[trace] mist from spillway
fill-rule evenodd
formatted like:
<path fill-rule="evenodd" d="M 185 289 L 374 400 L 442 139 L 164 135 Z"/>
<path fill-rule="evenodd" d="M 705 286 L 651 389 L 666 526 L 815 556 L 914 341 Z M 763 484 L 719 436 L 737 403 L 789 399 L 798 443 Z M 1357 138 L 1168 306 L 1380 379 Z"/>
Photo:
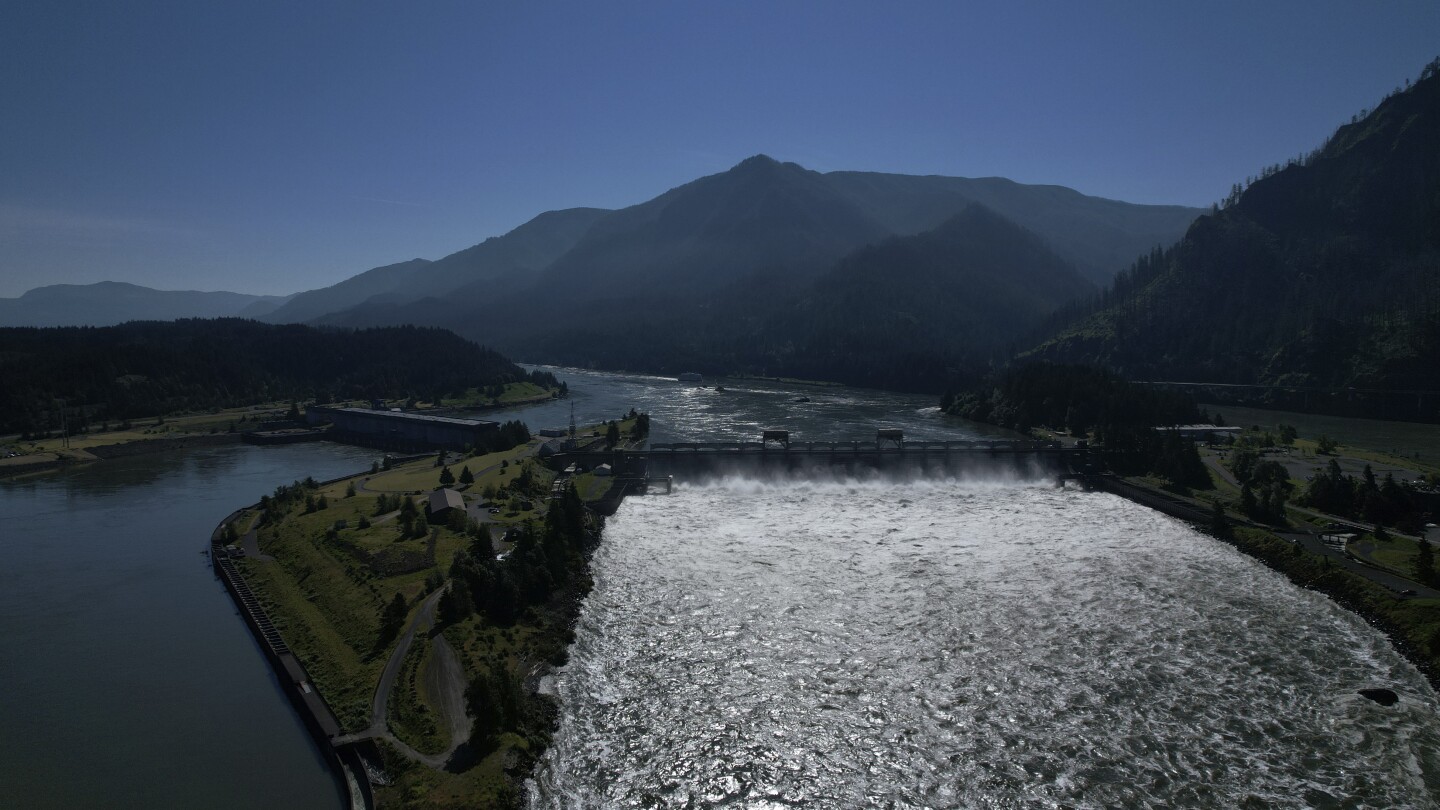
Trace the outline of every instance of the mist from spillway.
<path fill-rule="evenodd" d="M 762 482 L 730 479 L 626 501 L 609 523 L 594 562 L 595 587 L 583 609 L 569 664 L 546 682 L 562 701 L 560 726 L 529 787 L 531 807 L 911 807 L 1434 806 L 1440 791 L 1440 705 L 1424 678 L 1363 620 L 1177 521 L 1111 495 L 1056 488 L 1048 482 L 960 480 Z M 1401 694 L 1397 705 L 1384 708 L 1356 694 L 1367 686 L 1386 686 Z"/>

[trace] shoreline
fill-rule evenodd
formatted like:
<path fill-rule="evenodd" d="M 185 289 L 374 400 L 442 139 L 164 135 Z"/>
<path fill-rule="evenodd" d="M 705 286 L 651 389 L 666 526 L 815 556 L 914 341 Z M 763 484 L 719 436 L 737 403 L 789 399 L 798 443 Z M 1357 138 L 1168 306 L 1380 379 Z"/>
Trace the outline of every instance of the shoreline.
<path fill-rule="evenodd" d="M 1093 476 L 1085 485 L 1098 484 L 1095 488 L 1186 522 L 1199 532 L 1233 548 L 1281 575 L 1297 587 L 1323 594 L 1337 605 L 1355 615 L 1384 634 L 1394 649 L 1420 672 L 1435 693 L 1440 694 L 1440 666 L 1433 657 L 1426 655 L 1395 620 L 1359 598 L 1367 594 L 1398 602 L 1385 586 L 1354 573 L 1327 564 L 1328 558 L 1318 558 L 1321 562 L 1313 562 L 1308 551 L 1295 556 L 1292 550 L 1281 555 L 1278 548 L 1293 549 L 1292 542 L 1280 537 L 1269 527 L 1252 527 L 1227 516 L 1223 517 L 1231 537 L 1219 536 L 1211 525 L 1212 517 L 1184 500 L 1124 479 Z M 1237 529 L 1259 533 L 1279 543 L 1275 554 L 1266 554 L 1259 540 L 1245 540 L 1235 534 Z M 1305 568 L 1319 567 L 1322 573 L 1317 576 Z"/>
<path fill-rule="evenodd" d="M 313 684 L 303 665 L 281 639 L 265 609 L 258 603 L 240 571 L 235 567 L 224 547 L 223 536 L 224 528 L 246 511 L 260 508 L 257 503 L 233 511 L 218 523 L 212 531 L 208 552 L 215 577 L 222 582 L 243 622 L 250 631 L 270 667 L 276 682 L 312 738 L 321 755 L 332 767 L 340 796 L 351 810 L 375 810 L 373 788 L 362 759 L 352 746 L 338 746 L 333 743 L 340 729 L 327 701 Z M 357 477 L 364 473 L 356 473 L 333 479 L 330 483 Z"/>
<path fill-rule="evenodd" d="M 289 649 L 268 614 L 229 555 L 222 539 L 225 527 L 247 510 L 259 510 L 258 502 L 228 514 L 212 531 L 209 552 L 215 576 L 222 581 L 243 621 L 250 630 L 274 676 L 323 757 L 332 767 L 344 805 L 352 810 L 374 810 L 404 772 L 390 771 L 389 753 L 376 744 L 382 739 L 345 733 L 318 684 L 313 682 L 295 653 Z M 590 588 L 590 557 L 602 539 L 606 515 L 613 514 L 629 488 L 617 485 L 604 501 L 585 505 L 592 516 L 589 526 L 576 541 L 583 549 L 583 561 L 564 589 L 559 589 L 540 615 L 547 617 L 535 626 L 542 636 L 558 641 L 561 661 L 568 658 L 571 641 L 568 637 Z M 515 762 L 504 769 L 503 778 L 515 795 L 523 795 L 524 785 L 548 743 L 549 729 L 543 736 L 512 752 Z M 555 669 L 551 655 L 525 659 L 523 687 L 530 698 L 547 704 L 554 699 L 537 688 L 541 679 Z M 317 483 L 321 487 L 369 477 L 370 470 L 361 470 Z M 444 771 L 433 766 L 412 761 L 412 765 Z M 429 452 L 408 459 L 431 457 Z"/>
<path fill-rule="evenodd" d="M 1213 525 L 1213 517 L 1201 504 L 1139 483 L 1108 475 L 1076 476 L 1087 489 L 1103 491 L 1181 520 L 1201 532 L 1232 547 L 1287 578 L 1293 585 L 1320 593 L 1385 634 L 1392 647 L 1421 673 L 1434 691 L 1440 694 L 1440 670 L 1405 633 L 1404 627 L 1383 611 L 1377 601 L 1385 587 L 1340 568 L 1325 568 L 1325 576 L 1314 576 L 1324 559 L 1307 554 L 1291 557 L 1292 542 L 1274 535 L 1271 530 L 1226 516 L 1230 537 L 1220 536 Z M 333 735 L 325 736 L 324 725 L 307 716 L 306 685 L 313 699 L 325 703 L 301 669 L 298 677 L 273 656 L 261 629 L 246 619 L 275 675 L 324 756 L 335 769 L 343 794 L 348 784 L 352 809 L 377 807 L 376 787 L 357 751 L 349 750 L 353 762 L 343 761 L 346 746 L 333 746 Z M 607 517 L 613 515 L 632 492 L 628 483 L 617 480 L 604 497 L 586 506 L 596 519 L 588 541 L 581 576 L 550 604 L 557 609 L 547 634 L 572 626 L 589 592 L 590 555 L 602 541 Z M 247 607 L 221 571 L 218 540 L 223 529 L 243 508 L 221 520 L 212 534 L 212 562 L 244 619 Z M 550 661 L 531 660 L 524 685 L 526 692 L 538 698 L 554 700 L 536 686 L 556 669 Z M 524 758 L 524 773 L 506 773 L 505 779 L 520 792 L 548 745 L 541 745 Z M 365 470 L 323 482 L 328 484 L 365 476 Z M 562 642 L 567 659 L 572 641 Z M 362 790 L 368 801 L 357 799 Z"/>
<path fill-rule="evenodd" d="M 220 446 L 242 443 L 242 433 L 224 433 L 206 434 L 198 433 L 181 436 L 142 439 L 77 449 L 65 449 L 21 456 L 5 460 L 13 463 L 0 464 L 0 479 L 17 478 L 33 474 L 38 474 L 82 464 L 92 464 L 114 459 L 199 447 Z M 33 457 L 34 462 L 20 463 Z"/>

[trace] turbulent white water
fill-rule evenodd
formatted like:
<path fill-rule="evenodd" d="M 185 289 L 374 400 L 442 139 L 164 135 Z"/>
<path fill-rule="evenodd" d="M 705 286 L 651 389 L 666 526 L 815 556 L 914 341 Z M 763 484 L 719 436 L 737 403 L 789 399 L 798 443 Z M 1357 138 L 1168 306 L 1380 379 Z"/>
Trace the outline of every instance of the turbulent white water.
<path fill-rule="evenodd" d="M 627 501 L 607 527 L 570 663 L 553 681 L 563 702 L 561 726 L 530 787 L 536 808 L 659 807 L 1427 807 L 1440 795 L 1440 704 L 1421 676 L 1363 621 L 1182 524 L 1113 496 L 1013 483 L 942 482 L 765 484 L 731 481 Z M 1387 709 L 1357 695 L 1366 686 L 1392 687 L 1402 699 Z"/>

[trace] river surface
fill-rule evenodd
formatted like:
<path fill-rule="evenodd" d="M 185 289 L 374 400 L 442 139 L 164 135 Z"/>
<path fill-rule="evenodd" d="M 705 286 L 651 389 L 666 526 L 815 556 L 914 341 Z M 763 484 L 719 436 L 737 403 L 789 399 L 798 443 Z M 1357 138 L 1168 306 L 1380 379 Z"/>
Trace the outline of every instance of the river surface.
<path fill-rule="evenodd" d="M 594 561 L 595 587 L 583 610 L 570 663 L 548 683 L 563 700 L 561 726 L 529 789 L 534 808 L 661 807 L 1045 807 L 1431 807 L 1440 795 L 1440 706 L 1426 681 L 1362 620 L 1183 524 L 1114 496 L 1011 480 L 765 483 L 729 480 L 626 501 L 608 525 Z M 1402 698 L 1388 709 L 1363 698 L 1356 689 L 1392 687 Z"/>
<path fill-rule="evenodd" d="M 379 453 L 320 442 L 276 447 L 228 446 L 131 457 L 0 483 L 0 714 L 0 808 L 327 808 L 341 804 L 337 785 L 205 557 L 210 532 L 230 511 L 253 503 L 276 486 L 309 475 L 321 480 L 366 469 Z M 522 419 L 534 428 L 567 425 L 572 401 L 580 424 L 619 417 L 633 406 L 654 414 L 653 433 L 658 439 L 758 437 L 760 427 L 779 426 L 817 436 L 872 437 L 876 426 L 904 428 L 914 436 L 961 437 L 977 436 L 978 428 L 938 413 L 933 398 L 844 389 L 755 384 L 722 393 L 661 378 L 554 369 L 571 386 L 571 400 L 484 414 L 484 418 Z"/>
<path fill-rule="evenodd" d="M 336 780 L 293 710 L 205 555 L 211 530 L 232 510 L 253 503 L 277 485 L 310 475 L 322 480 L 367 468 L 377 453 L 324 443 L 262 448 L 240 445 L 131 457 L 0 484 L 0 740 L 0 808 L 324 808 L 341 806 Z"/>
<path fill-rule="evenodd" d="M 1435 697 L 1378 634 L 1357 619 L 1172 521 L 1109 496 L 1062 492 L 1020 481 L 768 484 L 732 482 L 627 502 L 608 526 L 571 664 L 553 683 L 565 697 L 562 726 L 534 787 L 536 806 L 909 806 L 1093 806 L 1173 802 L 1223 806 L 1251 794 L 1288 806 L 1426 806 L 1435 789 Z M 317 443 L 275 447 L 231 446 L 131 457 L 0 484 L 0 741 L 0 807 L 321 808 L 340 806 L 336 784 L 203 554 L 211 529 L 228 513 L 299 477 L 329 478 L 368 467 L 375 451 Z M 798 438 L 867 439 L 880 427 L 902 429 L 911 438 L 960 439 L 1005 433 L 940 414 L 932 398 L 847 389 L 729 381 L 724 392 L 655 377 L 554 369 L 571 387 L 572 399 L 484 415 L 553 427 L 613 418 L 634 407 L 651 413 L 654 441 L 756 439 L 762 428 L 788 429 Z M 1385 710 L 1353 695 L 1364 685 L 1390 685 L 1403 695 L 1400 705 Z"/>
<path fill-rule="evenodd" d="M 940 440 L 1014 436 L 1014 432 L 942 414 L 935 396 L 903 394 L 835 386 L 796 385 L 749 380 L 707 380 L 702 386 L 656 376 L 599 372 L 543 366 L 529 366 L 553 372 L 569 386 L 570 398 L 522 408 L 485 412 L 480 418 L 497 420 L 522 419 L 534 430 L 568 426 L 572 404 L 577 425 L 618 418 L 633 406 L 652 415 L 651 442 L 759 440 L 764 429 L 789 430 L 794 440 L 874 440 L 877 428 L 903 429 L 907 437 Z"/>

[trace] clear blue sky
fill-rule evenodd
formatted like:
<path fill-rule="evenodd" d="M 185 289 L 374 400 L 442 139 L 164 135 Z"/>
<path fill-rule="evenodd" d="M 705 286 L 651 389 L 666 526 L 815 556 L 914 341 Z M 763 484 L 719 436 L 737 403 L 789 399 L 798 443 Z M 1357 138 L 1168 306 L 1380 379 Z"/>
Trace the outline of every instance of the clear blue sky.
<path fill-rule="evenodd" d="M 0 297 L 45 284 L 122 280 L 161 288 L 286 293 L 330 284 L 369 267 L 416 257 L 436 258 L 508 230 L 544 210 L 576 206 L 622 207 L 760 152 L 815 169 L 1006 177 L 1135 202 L 1209 205 L 1248 174 L 1317 146 L 1339 124 L 1406 81 L 1440 52 L 1440 2 L 969 3 L 729 2 L 581 3 L 151 2 L 83 3 L 12 0 L 0 12 Z"/>

